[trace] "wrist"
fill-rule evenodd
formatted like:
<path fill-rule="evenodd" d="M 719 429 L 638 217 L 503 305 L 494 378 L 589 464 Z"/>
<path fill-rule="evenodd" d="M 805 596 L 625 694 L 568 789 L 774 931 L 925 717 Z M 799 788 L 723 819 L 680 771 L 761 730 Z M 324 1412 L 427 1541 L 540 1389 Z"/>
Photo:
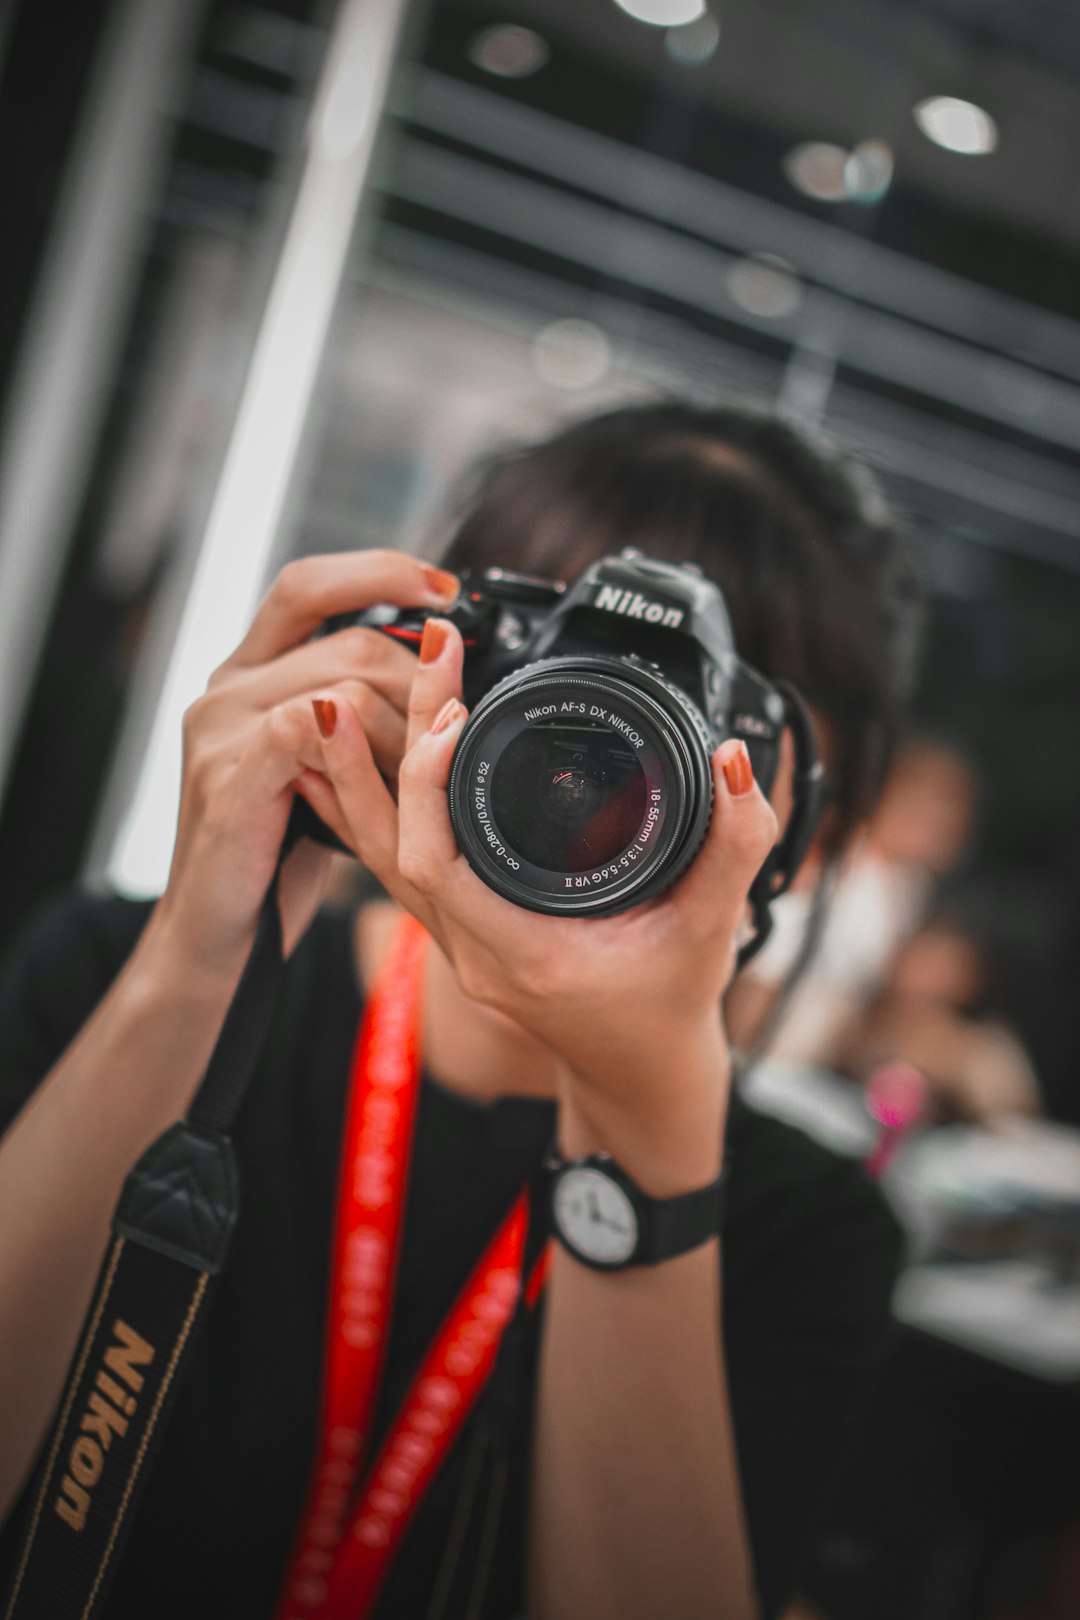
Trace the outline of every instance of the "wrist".
<path fill-rule="evenodd" d="M 700 1038 L 636 1057 L 632 1071 L 623 1066 L 602 1084 L 569 1070 L 559 1097 L 558 1146 L 563 1158 L 574 1159 L 607 1152 L 650 1197 L 673 1197 L 706 1185 L 718 1176 L 723 1165 L 724 1137 L 730 1081 L 730 1060 L 719 1024 Z"/>

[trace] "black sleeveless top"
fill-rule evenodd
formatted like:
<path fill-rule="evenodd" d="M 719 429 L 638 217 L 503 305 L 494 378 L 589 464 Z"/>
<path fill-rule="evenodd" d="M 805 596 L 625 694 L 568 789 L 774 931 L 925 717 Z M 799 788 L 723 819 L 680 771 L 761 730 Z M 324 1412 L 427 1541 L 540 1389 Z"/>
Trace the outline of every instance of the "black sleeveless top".
<path fill-rule="evenodd" d="M 288 964 L 272 1030 L 234 1131 L 241 1176 L 242 1209 L 227 1270 L 212 1301 L 107 1606 L 109 1620 L 269 1620 L 306 1488 L 317 1421 L 337 1164 L 350 1055 L 362 1005 L 353 970 L 351 913 L 326 911 L 316 920 Z M 727 1215 L 722 1250 L 725 1342 L 741 1481 L 764 1616 L 776 1616 L 794 1592 L 844 1433 L 883 1344 L 901 1237 L 875 1188 L 856 1165 L 837 1158 L 792 1129 L 740 1107 L 732 1115 Z M 429 1342 L 491 1234 L 553 1137 L 554 1105 L 526 1098 L 476 1105 L 426 1079 L 422 1085 L 387 1367 L 375 1424 L 384 1433 Z M 102 997 L 134 946 L 150 905 L 72 893 L 42 914 L 9 964 L 0 993 L 0 1131 L 4 1130 Z M 378 1620 L 425 1620 L 474 1436 L 469 1423 L 419 1509 L 376 1609 Z M 527 1415 L 520 1424 L 484 1620 L 512 1620 L 523 1612 L 522 1560 L 529 1459 Z M 468 1523 L 443 1620 L 458 1620 L 467 1612 L 479 1523 Z M 28 1492 L 0 1533 L 0 1590 L 6 1588 Z"/>

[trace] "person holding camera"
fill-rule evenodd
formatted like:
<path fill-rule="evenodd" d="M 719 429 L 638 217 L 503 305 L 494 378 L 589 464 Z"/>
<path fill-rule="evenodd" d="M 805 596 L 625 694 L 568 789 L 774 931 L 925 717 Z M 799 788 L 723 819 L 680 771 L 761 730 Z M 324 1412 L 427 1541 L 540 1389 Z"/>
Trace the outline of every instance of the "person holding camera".
<path fill-rule="evenodd" d="M 899 1240 L 894 1224 L 861 1172 L 741 1105 L 732 1088 L 732 1047 L 753 1038 L 723 1017 L 755 883 L 790 822 L 799 766 L 789 732 L 776 737 L 770 798 L 754 778 L 759 735 L 697 738 L 710 775 L 707 826 L 672 883 L 601 915 L 540 914 L 485 883 L 458 844 L 446 790 L 467 717 L 461 686 L 469 658 L 455 622 L 459 571 L 500 567 L 562 581 L 631 545 L 647 558 L 692 566 L 721 589 L 742 660 L 799 690 L 812 708 L 830 785 L 820 850 L 833 861 L 879 789 L 895 732 L 916 614 L 910 573 L 882 508 L 860 475 L 769 415 L 671 402 L 616 410 L 575 425 L 487 470 L 440 569 L 388 551 L 300 559 L 279 574 L 245 638 L 186 716 L 182 803 L 169 883 L 156 905 L 74 895 L 44 914 L 14 963 L 0 1003 L 0 1503 L 9 1515 L 0 1552 L 17 1595 L 21 1537 L 40 1512 L 90 1522 L 97 1465 L 85 1445 L 48 1501 L 30 1487 L 129 1165 L 191 1105 L 242 977 L 298 798 L 361 860 L 383 891 L 352 910 L 319 911 L 330 853 L 306 838 L 283 861 L 277 886 L 285 974 L 233 1136 L 244 1195 L 230 1255 L 204 1316 L 104 1614 L 467 1617 L 471 1620 L 777 1616 L 791 1599 L 834 1459 L 882 1339 Z M 121 1322 L 89 1436 L 119 1447 L 152 1347 Z M 379 605 L 423 611 L 419 648 L 365 623 L 319 635 L 327 621 Z M 579 779 L 558 774 L 557 815 L 574 802 Z M 591 850 L 572 871 L 593 878 Z"/>

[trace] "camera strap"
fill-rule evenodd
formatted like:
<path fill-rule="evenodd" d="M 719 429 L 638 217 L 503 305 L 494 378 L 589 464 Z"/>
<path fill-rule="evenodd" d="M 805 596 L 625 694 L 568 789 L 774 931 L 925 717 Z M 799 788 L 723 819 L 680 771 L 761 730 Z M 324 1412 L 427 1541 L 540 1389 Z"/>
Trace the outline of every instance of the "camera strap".
<path fill-rule="evenodd" d="M 748 896 L 751 915 L 751 936 L 737 951 L 737 965 L 740 969 L 762 949 L 770 938 L 772 929 L 771 903 L 787 890 L 797 874 L 808 851 L 824 805 L 824 773 L 818 754 L 809 710 L 796 689 L 787 682 L 777 682 L 776 687 L 783 698 L 785 721 L 793 740 L 792 806 L 785 831 L 780 841 L 772 850 L 751 885 Z"/>
<path fill-rule="evenodd" d="M 366 1458 L 388 1333 L 419 1083 L 419 1033 L 427 933 L 408 917 L 401 924 L 363 1018 L 354 1052 L 332 1267 L 323 1414 L 309 1493 L 283 1588 L 279 1620 L 368 1616 L 414 1513 L 494 1370 L 505 1328 L 537 1304 L 546 1272 L 547 1247 L 537 1256 L 527 1189 L 523 1188 L 442 1324 L 376 1457 Z M 224 1265 L 239 1206 L 238 1179 L 229 1131 L 266 1038 L 283 969 L 276 877 L 262 908 L 252 950 L 189 1115 L 153 1142 L 128 1174 L 114 1215 L 110 1240 L 35 1488 L 2 1620 L 93 1620 L 102 1610 L 213 1286 Z M 508 1410 L 507 1378 L 491 1381 Z"/>
<path fill-rule="evenodd" d="M 264 1043 L 281 979 L 283 960 L 275 876 L 260 913 L 254 943 L 201 1084 L 186 1119 L 168 1128 L 142 1155 L 127 1177 L 113 1218 L 111 1236 L 35 1488 L 2 1620 L 92 1620 L 101 1610 L 213 1286 L 223 1266 L 238 1211 L 238 1182 L 229 1131 Z"/>

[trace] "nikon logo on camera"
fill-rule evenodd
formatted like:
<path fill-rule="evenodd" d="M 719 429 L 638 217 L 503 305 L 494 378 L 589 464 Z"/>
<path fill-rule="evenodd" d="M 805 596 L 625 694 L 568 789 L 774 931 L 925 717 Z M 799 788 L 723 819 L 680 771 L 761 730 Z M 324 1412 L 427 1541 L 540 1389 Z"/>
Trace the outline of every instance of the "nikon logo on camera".
<path fill-rule="evenodd" d="M 643 596 L 638 592 L 606 584 L 600 586 L 594 603 L 595 607 L 627 617 L 670 628 L 678 628 L 685 616 L 684 610 L 669 606 Z"/>
<path fill-rule="evenodd" d="M 145 1377 L 136 1369 L 153 1361 L 155 1349 L 125 1322 L 118 1318 L 113 1327 L 114 1343 L 107 1349 L 79 1425 L 80 1432 L 70 1448 L 66 1470 L 54 1507 L 56 1514 L 75 1531 L 82 1531 L 85 1527 L 93 1489 L 101 1477 L 105 1456 L 115 1440 L 123 1439 L 136 1408 L 136 1399 L 143 1387 Z"/>

